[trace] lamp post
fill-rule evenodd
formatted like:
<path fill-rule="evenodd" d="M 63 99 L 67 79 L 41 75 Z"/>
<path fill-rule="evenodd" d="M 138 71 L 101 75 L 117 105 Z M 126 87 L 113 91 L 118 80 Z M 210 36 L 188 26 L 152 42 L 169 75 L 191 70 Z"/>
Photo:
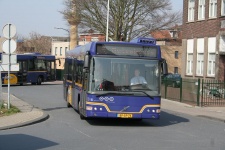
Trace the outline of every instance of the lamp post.
<path fill-rule="evenodd" d="M 60 29 L 68 32 L 69 41 L 68 50 L 70 50 L 70 31 L 67 29 L 62 28 L 58 27 L 55 27 L 55 29 Z"/>
<path fill-rule="evenodd" d="M 108 24 L 109 20 L 109 0 L 108 0 L 107 9 L 107 22 L 106 35 L 106 42 L 108 42 L 108 26 L 109 22 Z"/>

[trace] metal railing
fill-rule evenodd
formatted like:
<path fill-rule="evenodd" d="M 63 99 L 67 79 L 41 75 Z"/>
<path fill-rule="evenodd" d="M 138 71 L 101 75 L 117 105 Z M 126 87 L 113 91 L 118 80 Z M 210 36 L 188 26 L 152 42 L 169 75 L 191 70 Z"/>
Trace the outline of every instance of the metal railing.
<path fill-rule="evenodd" d="M 190 104 L 204 107 L 209 106 L 225 106 L 225 82 L 223 81 L 214 80 L 196 79 L 188 79 L 182 78 L 178 80 L 180 81 L 169 79 L 171 80 L 166 79 L 162 81 L 161 88 L 161 92 L 162 98 L 164 98 L 172 100 Z M 174 86 L 175 82 L 179 83 L 178 85 Z"/>

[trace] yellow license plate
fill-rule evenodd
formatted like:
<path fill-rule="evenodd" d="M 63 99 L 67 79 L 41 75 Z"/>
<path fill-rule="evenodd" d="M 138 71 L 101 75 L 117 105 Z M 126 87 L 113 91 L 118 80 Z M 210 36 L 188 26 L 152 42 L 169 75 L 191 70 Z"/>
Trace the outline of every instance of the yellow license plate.
<path fill-rule="evenodd" d="M 117 114 L 117 117 L 122 118 L 132 118 L 134 116 L 131 114 Z"/>

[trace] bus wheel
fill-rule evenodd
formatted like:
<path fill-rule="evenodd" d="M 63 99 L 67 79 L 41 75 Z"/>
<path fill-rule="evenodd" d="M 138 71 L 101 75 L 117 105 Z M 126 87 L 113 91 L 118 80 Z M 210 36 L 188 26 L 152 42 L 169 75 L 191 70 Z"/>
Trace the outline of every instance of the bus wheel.
<path fill-rule="evenodd" d="M 80 100 L 78 104 L 78 109 L 81 121 L 82 120 L 86 119 L 85 118 L 81 113 L 80 107 L 81 109 L 81 105 Z"/>
<path fill-rule="evenodd" d="M 37 85 L 41 85 L 42 80 L 43 79 L 39 76 L 37 80 Z"/>
<path fill-rule="evenodd" d="M 69 94 L 67 89 L 67 91 L 66 100 L 68 109 L 70 106 L 71 108 L 71 103 L 70 105 L 68 96 Z"/>

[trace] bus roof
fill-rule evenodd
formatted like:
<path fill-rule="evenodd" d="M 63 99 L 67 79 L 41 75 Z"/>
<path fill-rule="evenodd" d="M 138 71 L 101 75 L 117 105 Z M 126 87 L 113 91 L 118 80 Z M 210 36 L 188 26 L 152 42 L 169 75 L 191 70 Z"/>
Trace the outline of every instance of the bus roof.
<path fill-rule="evenodd" d="M 53 60 L 55 60 L 55 56 L 53 55 L 45 55 L 38 53 L 27 53 L 23 54 L 17 54 L 17 60 L 30 60 L 35 58 L 38 59 Z M 0 59 L 2 54 L 3 53 L 0 53 Z"/>
<path fill-rule="evenodd" d="M 134 45 L 149 46 L 158 47 L 160 46 L 156 45 L 156 40 L 154 38 L 150 38 L 140 37 L 142 38 L 137 38 L 132 40 L 129 42 L 120 41 L 106 42 L 91 42 L 87 44 L 80 46 L 78 46 L 73 49 L 66 52 L 66 57 L 78 58 L 84 56 L 88 50 L 89 50 L 91 55 L 96 55 L 96 51 L 94 51 L 97 44 L 108 45 L 116 44 L 123 45 Z"/>

